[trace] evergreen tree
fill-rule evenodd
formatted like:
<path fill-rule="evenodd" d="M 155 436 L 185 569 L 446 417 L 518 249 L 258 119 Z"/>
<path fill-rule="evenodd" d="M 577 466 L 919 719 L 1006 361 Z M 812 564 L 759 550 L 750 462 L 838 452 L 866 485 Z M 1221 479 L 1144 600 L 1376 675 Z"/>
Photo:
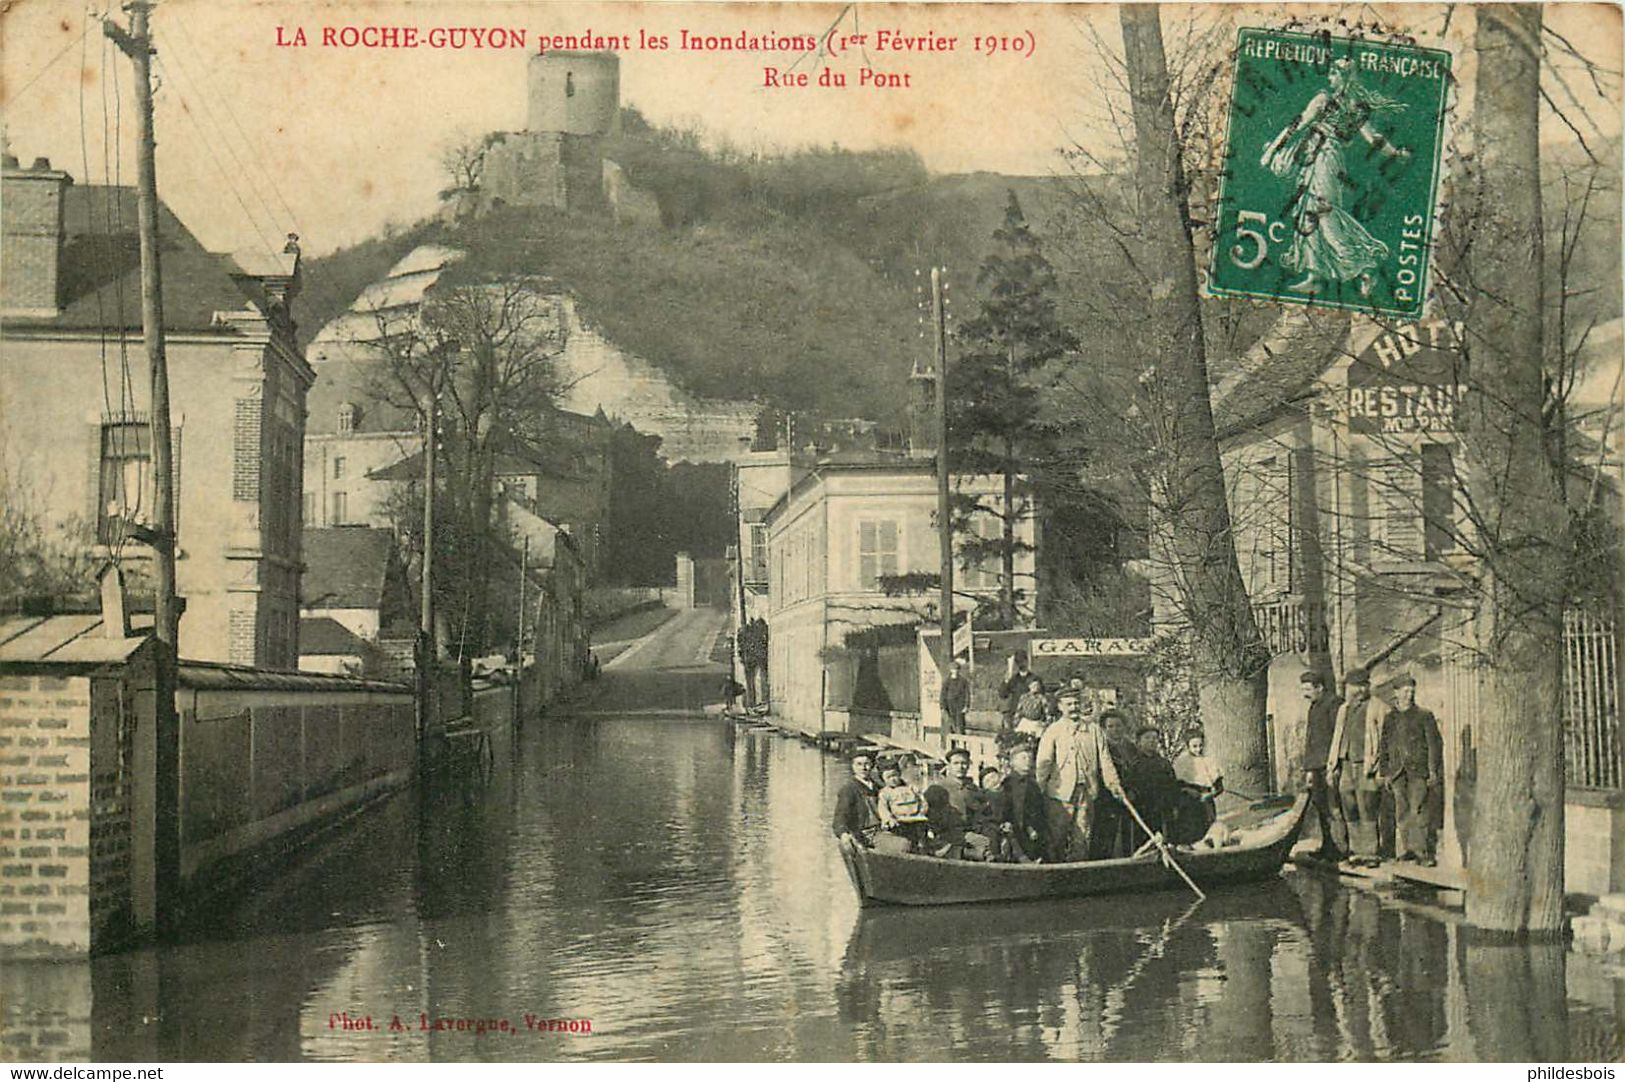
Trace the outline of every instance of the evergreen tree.
<path fill-rule="evenodd" d="M 989 474 L 1002 477 L 1002 499 L 997 506 L 965 495 L 956 499 L 955 528 L 962 534 L 958 549 L 967 566 L 997 559 L 1000 566 L 1000 615 L 1012 625 L 1019 619 L 1018 603 L 1023 593 L 1015 582 L 1016 555 L 1032 547 L 1016 537 L 1019 521 L 1033 512 L 1034 475 L 1049 468 L 1055 455 L 1055 433 L 1040 421 L 1041 394 L 1036 378 L 1041 369 L 1077 347 L 1074 337 L 1060 324 L 1056 309 L 1054 272 L 1013 191 L 1009 193 L 1003 224 L 993 232 L 994 250 L 982 263 L 976 279 L 981 295 L 978 313 L 957 332 L 958 354 L 948 373 L 948 432 L 950 461 L 956 473 Z M 995 516 L 1002 525 L 998 537 L 982 537 L 971 530 L 970 521 L 977 513 Z"/>

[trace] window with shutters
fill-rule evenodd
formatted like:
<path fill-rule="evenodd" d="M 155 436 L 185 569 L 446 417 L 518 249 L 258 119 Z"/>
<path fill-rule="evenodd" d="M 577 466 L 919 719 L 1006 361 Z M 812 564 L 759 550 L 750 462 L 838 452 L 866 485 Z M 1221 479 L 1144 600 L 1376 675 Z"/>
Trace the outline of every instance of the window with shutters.
<path fill-rule="evenodd" d="M 333 479 L 341 479 L 345 476 L 346 468 L 346 458 L 343 456 L 336 456 L 333 460 Z"/>
<path fill-rule="evenodd" d="M 1002 572 L 1002 561 L 1000 549 L 985 549 L 978 555 L 962 556 L 956 588 L 972 591 L 999 589 Z M 972 516 L 969 522 L 970 533 L 979 541 L 1002 541 L 1003 531 L 1003 521 L 996 516 L 988 514 L 977 514 Z"/>
<path fill-rule="evenodd" d="M 882 576 L 898 575 L 898 525 L 894 520 L 872 520 L 859 522 L 859 584 L 861 589 L 874 590 L 879 588 L 879 581 Z"/>
<path fill-rule="evenodd" d="M 767 577 L 767 526 L 763 523 L 751 523 L 749 527 L 750 535 L 749 553 L 746 568 L 747 582 L 753 585 L 766 583 Z"/>
<path fill-rule="evenodd" d="M 97 540 L 105 544 L 115 543 L 122 537 L 126 522 L 151 522 L 154 499 L 151 483 L 151 450 L 150 429 L 146 423 L 112 422 L 102 424 L 101 433 Z"/>
<path fill-rule="evenodd" d="M 347 493 L 341 492 L 336 492 L 331 494 L 331 511 L 329 525 L 335 526 L 348 524 L 347 506 Z"/>
<path fill-rule="evenodd" d="M 151 466 L 152 450 L 150 426 L 145 420 L 118 420 L 101 423 L 98 456 L 96 534 L 99 544 L 116 544 L 126 536 L 128 523 L 151 525 L 155 518 L 156 495 Z M 172 457 L 171 466 L 175 527 L 179 529 L 181 426 L 172 427 Z"/>
<path fill-rule="evenodd" d="M 1249 595 L 1255 599 L 1269 594 L 1287 592 L 1292 589 L 1293 487 L 1291 453 L 1282 451 L 1276 454 L 1243 461 L 1237 464 L 1231 484 L 1231 515 L 1238 560 Z"/>
<path fill-rule="evenodd" d="M 1456 502 L 1457 482 L 1450 444 L 1424 444 L 1415 451 L 1378 462 L 1368 475 L 1373 560 L 1414 562 L 1438 560 L 1458 549 L 1459 533 Z"/>
<path fill-rule="evenodd" d="M 1459 548 L 1456 515 L 1456 479 L 1451 446 L 1446 444 L 1426 444 L 1420 450 L 1421 508 L 1423 517 L 1424 549 L 1428 560 L 1437 560 Z"/>

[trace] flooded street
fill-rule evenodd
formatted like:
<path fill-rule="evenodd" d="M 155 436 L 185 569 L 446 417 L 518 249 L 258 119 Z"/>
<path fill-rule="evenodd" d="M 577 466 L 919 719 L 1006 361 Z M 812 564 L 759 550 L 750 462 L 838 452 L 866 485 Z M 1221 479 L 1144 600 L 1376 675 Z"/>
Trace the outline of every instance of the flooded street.
<path fill-rule="evenodd" d="M 1194 909 L 1181 894 L 1020 906 L 860 912 L 825 826 L 845 765 L 771 732 L 737 733 L 719 721 L 602 717 L 534 725 L 502 758 L 483 796 L 425 801 L 403 793 L 365 813 L 306 857 L 190 933 L 186 943 L 67 965 L 11 966 L 0 980 L 8 1039 L 48 1044 L 36 1052 L 98 1060 L 369 1060 L 1362 1059 L 1616 1060 L 1625 983 L 1559 948 L 1473 946 L 1463 928 L 1423 910 L 1292 872 L 1278 882 L 1221 893 Z M 431 1028 L 436 1019 L 482 1019 L 488 1031 Z M 527 1027 L 586 1019 L 591 1034 Z"/>

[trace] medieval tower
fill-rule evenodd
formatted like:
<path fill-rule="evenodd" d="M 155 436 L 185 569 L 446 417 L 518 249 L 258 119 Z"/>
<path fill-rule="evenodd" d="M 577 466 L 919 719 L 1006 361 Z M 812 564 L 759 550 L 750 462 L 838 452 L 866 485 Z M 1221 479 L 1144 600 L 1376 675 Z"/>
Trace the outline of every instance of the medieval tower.
<path fill-rule="evenodd" d="M 562 51 L 531 56 L 527 74 L 527 128 L 521 132 L 494 133 L 490 138 L 475 204 L 481 211 L 503 205 L 550 206 L 558 209 L 581 210 L 602 207 L 605 202 L 604 140 L 619 128 L 619 58 L 614 53 Z"/>

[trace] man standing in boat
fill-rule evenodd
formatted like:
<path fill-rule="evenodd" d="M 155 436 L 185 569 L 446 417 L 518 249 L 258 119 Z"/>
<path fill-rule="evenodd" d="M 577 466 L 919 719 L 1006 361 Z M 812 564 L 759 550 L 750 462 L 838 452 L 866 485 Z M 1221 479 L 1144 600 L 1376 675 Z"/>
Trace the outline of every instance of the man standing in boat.
<path fill-rule="evenodd" d="M 1037 781 L 1052 803 L 1050 849 L 1054 860 L 1085 860 L 1089 853 L 1097 804 L 1103 788 L 1126 803 L 1127 795 L 1109 750 L 1105 733 L 1094 722 L 1091 702 L 1086 712 L 1084 696 L 1077 688 L 1067 687 L 1060 694 L 1061 719 L 1044 731 L 1037 754 Z"/>
<path fill-rule="evenodd" d="M 832 830 L 837 837 L 866 847 L 870 845 L 879 826 L 878 803 L 878 790 L 872 773 L 873 757 L 868 751 L 857 751 L 851 758 L 852 775 L 843 786 L 838 795 L 832 820 Z"/>

